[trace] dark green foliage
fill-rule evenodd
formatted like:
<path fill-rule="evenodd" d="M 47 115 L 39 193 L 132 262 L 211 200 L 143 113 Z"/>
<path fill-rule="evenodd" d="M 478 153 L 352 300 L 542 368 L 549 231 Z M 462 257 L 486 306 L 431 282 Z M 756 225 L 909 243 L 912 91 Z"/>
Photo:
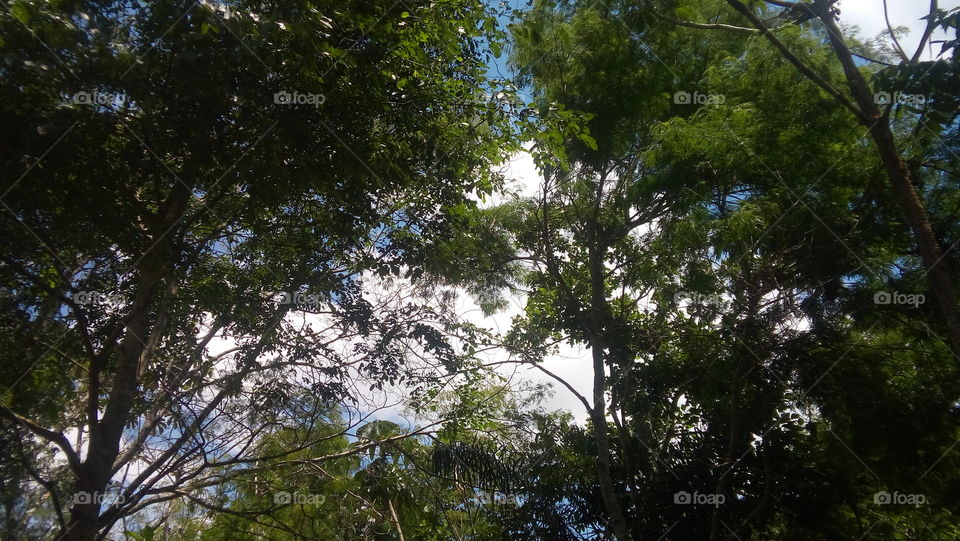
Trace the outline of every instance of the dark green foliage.
<path fill-rule="evenodd" d="M 125 535 L 133 539 L 546 540 L 588 539 L 895 540 L 960 538 L 960 372 L 917 235 L 883 164 L 887 154 L 849 106 L 857 92 L 812 7 L 836 14 L 829 0 L 796 6 L 732 1 L 538 0 L 513 15 L 509 60 L 530 100 L 519 108 L 514 87 L 485 78 L 486 61 L 504 45 L 491 6 L 476 0 L 239 1 L 216 5 L 175 0 L 102 2 L 18 0 L 0 10 L 0 388 L 0 505 L 6 539 Z M 879 113 L 938 245 L 947 277 L 960 282 L 960 162 L 958 10 L 933 12 L 932 25 L 948 32 L 935 61 L 906 61 L 882 43 L 845 36 L 871 89 L 894 100 Z M 537 409 L 543 387 L 518 388 L 490 366 L 540 367 L 558 344 L 585 346 L 595 388 L 582 396 L 587 425 Z M 481 208 L 476 200 L 497 194 L 502 178 L 493 166 L 518 149 L 525 142 L 543 178 L 538 193 Z M 525 306 L 502 337 L 461 320 L 451 288 L 461 288 L 488 314 L 506 308 L 512 294 Z M 409 390 L 406 405 L 426 429 L 370 416 L 365 391 Z M 773 27 L 775 38 L 811 70 L 799 70 L 769 38 L 749 29 L 751 13 Z M 122 494 L 124 501 L 102 505 L 77 502 L 79 492 Z M 483 501 L 489 491 L 514 500 Z"/>
<path fill-rule="evenodd" d="M 765 39 L 742 32 L 713 32 L 667 24 L 663 17 L 744 25 L 719 3 L 563 2 L 538 2 L 512 27 L 518 48 L 513 57 L 542 113 L 534 151 L 545 178 L 537 195 L 478 215 L 479 220 L 507 211 L 512 217 L 500 238 L 516 248 L 502 260 L 523 259 L 525 272 L 506 274 L 527 289 L 526 309 L 506 338 L 506 346 L 527 362 L 540 362 L 546 340 L 578 341 L 601 351 L 604 383 L 601 407 L 611 463 L 609 474 L 633 538 L 726 539 L 951 538 L 956 532 L 956 456 L 948 450 L 956 440 L 960 380 L 912 237 L 886 181 L 878 156 L 857 119 L 790 64 Z M 923 108 L 895 107 L 893 127 L 911 161 L 921 197 L 943 247 L 956 242 L 955 112 L 955 59 L 899 69 L 863 69 L 895 91 L 935 95 Z M 539 500 L 578 533 L 597 528 L 596 538 L 617 538 L 616 513 L 595 489 L 580 499 L 572 471 L 554 481 L 561 496 Z M 778 28 L 778 37 L 836 87 L 845 88 L 842 71 L 817 25 Z M 605 482 L 592 461 L 604 443 L 596 432 L 566 443 L 568 468 L 597 484 Z M 596 148 L 584 143 L 577 129 L 554 128 L 548 110 L 584 116 Z M 927 502 L 921 506 L 876 504 L 879 493 L 922 494 Z M 883 291 L 926 295 L 927 303 L 883 305 Z M 712 104 L 683 104 L 670 98 L 678 91 L 723 96 Z M 723 496 L 722 505 L 676 503 L 679 493 Z M 952 14 L 938 14 L 952 31 Z M 551 538 L 528 529 L 531 538 Z"/>

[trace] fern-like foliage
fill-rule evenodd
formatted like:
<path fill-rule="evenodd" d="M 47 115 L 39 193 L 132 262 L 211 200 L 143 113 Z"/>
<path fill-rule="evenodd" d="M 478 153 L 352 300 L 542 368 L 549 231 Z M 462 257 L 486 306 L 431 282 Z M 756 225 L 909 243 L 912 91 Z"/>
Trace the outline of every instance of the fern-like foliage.
<path fill-rule="evenodd" d="M 433 474 L 453 479 L 461 483 L 477 488 L 494 491 L 512 492 L 524 486 L 526 460 L 519 454 L 506 450 L 494 451 L 478 444 L 459 442 L 448 444 L 438 442 L 433 447 L 431 455 Z"/>

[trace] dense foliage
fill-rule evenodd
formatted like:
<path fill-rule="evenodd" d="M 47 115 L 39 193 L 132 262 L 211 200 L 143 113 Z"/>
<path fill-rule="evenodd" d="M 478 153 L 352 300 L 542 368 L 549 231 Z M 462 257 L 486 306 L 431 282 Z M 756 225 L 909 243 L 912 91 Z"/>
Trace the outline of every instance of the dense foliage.
<path fill-rule="evenodd" d="M 960 254 L 960 170 L 958 12 L 932 7 L 918 53 L 903 50 L 895 30 L 869 41 L 844 26 L 835 1 L 643 0 L 534 0 L 503 28 L 505 6 L 473 0 L 119 2 L 15 0 L 0 10 L 0 249 L 0 498 L 2 539 L 398 539 L 402 540 L 727 539 L 954 539 L 960 537 Z M 516 367 L 538 371 L 581 405 L 586 421 L 541 407 L 548 390 L 509 378 Z M 524 148 L 537 166 L 539 185 L 521 194 L 506 191 L 498 165 Z M 591 393 L 545 367 L 559 347 L 582 346 Z M 460 313 L 464 296 L 492 315 L 519 301 L 523 310 L 502 333 L 481 326 Z M 489 77 L 487 68 L 508 44 L 514 82 Z M 948 32 L 932 59 L 920 54 L 936 29 Z"/>

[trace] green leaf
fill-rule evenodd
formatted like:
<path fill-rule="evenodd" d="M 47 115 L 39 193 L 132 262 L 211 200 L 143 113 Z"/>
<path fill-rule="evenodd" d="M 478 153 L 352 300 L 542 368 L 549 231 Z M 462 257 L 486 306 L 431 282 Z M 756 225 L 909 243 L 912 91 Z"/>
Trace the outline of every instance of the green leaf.
<path fill-rule="evenodd" d="M 9 11 L 16 19 L 22 23 L 26 24 L 29 20 L 29 12 L 27 7 L 21 2 L 17 2 L 9 7 Z"/>
<path fill-rule="evenodd" d="M 596 140 L 590 135 L 585 133 L 581 133 L 578 137 L 582 141 L 592 150 L 598 150 L 598 146 Z"/>

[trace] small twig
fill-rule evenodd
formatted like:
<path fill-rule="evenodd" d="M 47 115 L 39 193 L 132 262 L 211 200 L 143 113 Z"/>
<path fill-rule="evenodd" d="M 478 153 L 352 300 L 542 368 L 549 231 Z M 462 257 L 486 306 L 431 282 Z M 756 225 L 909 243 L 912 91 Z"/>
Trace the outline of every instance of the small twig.
<path fill-rule="evenodd" d="M 892 39 L 895 50 L 904 62 L 909 62 L 909 59 L 898 40 L 890 22 L 888 14 L 888 7 L 887 0 L 883 0 L 883 9 L 886 25 L 889 33 Z M 923 41 L 922 39 L 920 47 L 922 48 Z"/>

